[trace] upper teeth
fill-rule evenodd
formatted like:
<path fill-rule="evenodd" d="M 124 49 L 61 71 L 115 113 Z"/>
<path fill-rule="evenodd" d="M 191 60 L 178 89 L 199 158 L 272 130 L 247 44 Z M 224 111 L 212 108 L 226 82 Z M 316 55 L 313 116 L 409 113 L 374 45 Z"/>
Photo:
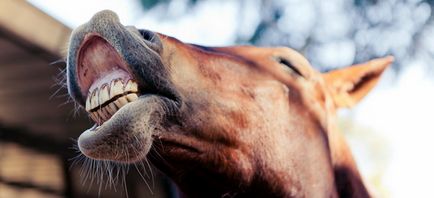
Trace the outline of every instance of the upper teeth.
<path fill-rule="evenodd" d="M 101 124 L 107 120 L 119 109 L 126 104 L 133 101 L 138 99 L 137 91 L 138 93 L 138 84 L 129 79 L 125 84 L 122 79 L 117 79 L 112 81 L 111 81 L 110 85 L 104 84 L 99 88 L 94 89 L 90 94 L 89 92 L 86 102 L 85 109 L 89 112 L 90 116 L 97 124 Z"/>

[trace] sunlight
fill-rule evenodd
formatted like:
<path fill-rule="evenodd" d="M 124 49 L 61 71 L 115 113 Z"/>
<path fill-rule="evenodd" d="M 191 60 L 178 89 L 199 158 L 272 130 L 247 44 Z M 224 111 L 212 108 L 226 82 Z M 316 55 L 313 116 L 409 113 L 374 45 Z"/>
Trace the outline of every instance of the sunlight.
<path fill-rule="evenodd" d="M 388 148 L 384 171 L 380 180 L 390 197 L 426 197 L 433 194 L 431 187 L 434 176 L 434 156 L 432 152 L 434 148 L 434 127 L 433 123 L 434 101 L 434 80 L 426 73 L 428 66 L 425 62 L 415 60 L 409 63 L 397 78 L 390 68 L 376 89 L 352 111 L 354 122 L 367 126 L 384 138 Z M 110 9 L 116 11 L 124 24 L 130 24 L 170 35 L 184 41 L 207 45 L 230 45 L 235 43 L 237 39 L 235 35 L 240 25 L 236 20 L 239 15 L 236 1 L 218 1 L 202 2 L 184 15 L 175 17 L 171 20 L 159 20 L 158 14 L 165 9 L 160 8 L 144 13 L 136 1 L 129 0 L 122 3 L 116 0 L 95 1 L 79 0 L 74 1 L 58 0 L 28 0 L 33 4 L 64 23 L 73 28 L 87 21 L 96 12 L 103 9 Z M 334 66 L 340 66 L 351 64 L 355 58 L 355 50 L 354 42 L 345 40 L 338 40 L 333 44 L 325 43 L 319 48 L 310 52 L 319 56 L 321 60 L 319 63 Z M 387 45 L 391 45 L 394 50 L 400 48 L 402 43 L 412 42 L 411 35 L 403 31 L 393 32 L 392 37 L 385 36 L 386 44 L 379 42 L 377 50 L 389 53 Z M 369 175 L 375 167 L 369 165 L 369 155 L 364 155 L 364 142 L 353 137 L 349 142 L 358 142 L 352 146 L 362 172 Z M 305 20 L 305 26 L 290 26 L 285 23 L 279 23 L 278 26 L 284 26 L 289 31 L 295 29 L 304 32 L 310 31 L 309 27 L 314 25 L 310 20 L 316 16 L 311 14 L 301 20 Z M 421 5 L 422 12 L 414 16 L 417 20 L 424 21 L 431 11 L 425 5 Z M 251 24 L 244 24 L 243 28 L 250 30 L 259 21 L 253 11 L 246 14 L 252 17 Z M 299 41 L 305 35 L 298 35 L 290 38 L 289 42 L 300 46 L 305 45 Z M 315 7 L 307 3 L 301 9 L 311 12 Z M 372 37 L 358 36 L 359 41 L 367 42 Z M 287 18 L 291 24 L 301 21 L 297 18 Z M 342 24 L 351 25 L 351 21 L 341 18 Z M 366 35 L 378 34 L 378 32 L 366 30 Z M 378 13 L 368 13 L 368 15 L 377 16 Z M 346 28 L 335 24 L 334 28 Z M 257 7 L 249 7 L 256 12 Z M 305 13 L 295 13 L 302 17 Z"/>

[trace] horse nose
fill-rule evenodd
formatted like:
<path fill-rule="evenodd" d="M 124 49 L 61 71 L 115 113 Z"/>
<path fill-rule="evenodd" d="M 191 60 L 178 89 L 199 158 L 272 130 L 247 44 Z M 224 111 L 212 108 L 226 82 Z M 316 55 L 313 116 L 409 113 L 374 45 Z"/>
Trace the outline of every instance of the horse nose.
<path fill-rule="evenodd" d="M 162 49 L 162 45 L 161 41 L 158 36 L 155 32 L 143 29 L 141 29 L 139 30 L 140 34 L 144 40 L 148 47 L 150 47 L 150 48 L 158 53 L 160 53 Z"/>
<path fill-rule="evenodd" d="M 107 25 L 114 22 L 116 23 L 120 23 L 120 21 L 118 15 L 114 12 L 110 10 L 103 10 L 95 14 L 94 15 L 89 21 L 89 24 L 98 26 Z"/>

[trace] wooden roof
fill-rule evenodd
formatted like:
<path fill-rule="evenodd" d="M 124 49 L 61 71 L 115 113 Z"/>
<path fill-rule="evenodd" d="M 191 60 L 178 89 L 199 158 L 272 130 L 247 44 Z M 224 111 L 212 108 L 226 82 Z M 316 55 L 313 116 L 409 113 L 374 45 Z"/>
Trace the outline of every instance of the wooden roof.
<path fill-rule="evenodd" d="M 63 59 L 61 53 L 65 49 L 71 30 L 61 23 L 24 1 L 6 0 L 0 2 L 0 125 L 15 128 L 19 128 L 33 135 L 40 135 L 61 142 L 65 142 L 72 138 L 76 138 L 84 129 L 91 126 L 85 116 L 73 116 L 74 107 L 73 103 L 66 103 L 68 98 L 66 89 L 62 89 L 55 94 L 59 87 L 56 82 L 60 72 L 65 66 L 65 62 L 52 63 Z M 14 134 L 6 134 L 10 136 Z"/>

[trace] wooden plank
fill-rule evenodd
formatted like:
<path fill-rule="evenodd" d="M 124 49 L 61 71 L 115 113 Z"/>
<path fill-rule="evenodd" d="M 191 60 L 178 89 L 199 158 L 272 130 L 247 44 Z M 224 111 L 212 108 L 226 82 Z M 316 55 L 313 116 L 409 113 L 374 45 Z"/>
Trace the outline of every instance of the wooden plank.
<path fill-rule="evenodd" d="M 0 66 L 4 63 L 3 61 L 7 62 L 10 60 L 16 60 L 17 58 L 20 59 L 22 58 L 23 53 L 27 53 L 27 51 L 23 49 L 4 37 L 5 36 L 0 36 L 0 49 L 3 49 L 1 50 L 0 51 Z"/>
<path fill-rule="evenodd" d="M 44 13 L 27 2 L 23 0 L 0 0 L 0 26 L 10 32 L 24 40 L 42 48 L 52 53 L 60 56 L 68 41 L 71 29 L 61 23 L 50 16 Z"/>

